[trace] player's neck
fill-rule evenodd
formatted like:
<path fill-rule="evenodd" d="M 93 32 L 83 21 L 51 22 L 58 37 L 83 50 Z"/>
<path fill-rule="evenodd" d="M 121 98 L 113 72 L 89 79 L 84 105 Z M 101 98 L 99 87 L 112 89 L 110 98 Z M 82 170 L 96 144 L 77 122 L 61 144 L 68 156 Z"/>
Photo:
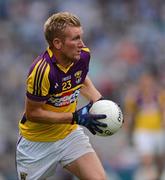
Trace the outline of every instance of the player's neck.
<path fill-rule="evenodd" d="M 65 68 L 67 68 L 74 62 L 68 61 L 65 59 L 64 60 L 59 58 L 57 58 L 57 64 L 59 64 Z"/>
<path fill-rule="evenodd" d="M 54 56 L 55 54 L 57 64 L 59 64 L 65 68 L 67 68 L 74 62 L 72 61 L 66 57 L 59 53 L 54 52 Z"/>

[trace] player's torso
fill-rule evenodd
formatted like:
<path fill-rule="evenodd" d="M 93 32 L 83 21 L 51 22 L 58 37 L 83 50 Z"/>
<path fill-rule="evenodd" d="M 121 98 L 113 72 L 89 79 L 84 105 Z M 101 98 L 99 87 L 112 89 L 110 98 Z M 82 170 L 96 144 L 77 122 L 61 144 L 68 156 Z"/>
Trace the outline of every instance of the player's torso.
<path fill-rule="evenodd" d="M 80 87 L 81 88 L 86 76 L 87 72 L 86 68 L 84 63 L 81 60 L 75 64 L 72 65 L 68 70 L 64 70 L 56 65 L 55 67 L 51 67 L 52 70 L 51 75 L 52 76 L 50 84 L 51 84 L 50 90 L 49 95 L 50 93 L 50 96 L 46 103 L 46 107 L 48 105 L 53 107 L 56 108 L 61 108 L 62 113 L 69 106 L 71 106 L 75 103 L 80 91 Z M 73 111 L 75 110 L 75 106 L 74 104 L 72 112 Z"/>
<path fill-rule="evenodd" d="M 44 106 L 44 109 L 56 112 L 74 112 L 76 108 L 77 100 L 79 93 L 84 81 L 88 71 L 88 64 L 89 58 L 85 59 L 84 56 L 86 56 L 86 52 L 82 52 L 82 58 L 78 61 L 66 69 L 55 63 L 52 63 L 48 57 L 42 57 L 45 58 L 49 67 L 49 84 L 48 82 L 49 90 L 49 96 Z M 75 129 L 77 128 L 77 125 L 65 124 L 48 124 L 36 123 L 32 122 L 27 119 L 25 123 L 23 124 L 20 123 L 20 131 L 23 136 L 28 139 L 34 141 L 54 141 L 65 138 L 65 137 Z M 45 82 L 45 86 L 47 86 L 46 84 Z M 42 88 L 46 88 L 48 87 L 44 87 Z"/>

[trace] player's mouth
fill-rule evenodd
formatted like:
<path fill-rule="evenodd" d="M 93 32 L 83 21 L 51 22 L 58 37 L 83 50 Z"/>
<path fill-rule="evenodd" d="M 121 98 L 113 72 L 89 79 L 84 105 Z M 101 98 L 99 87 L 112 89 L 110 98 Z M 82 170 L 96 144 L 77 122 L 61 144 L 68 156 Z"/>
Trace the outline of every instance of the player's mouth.
<path fill-rule="evenodd" d="M 81 50 L 76 52 L 78 53 L 76 54 L 80 55 L 81 54 Z"/>

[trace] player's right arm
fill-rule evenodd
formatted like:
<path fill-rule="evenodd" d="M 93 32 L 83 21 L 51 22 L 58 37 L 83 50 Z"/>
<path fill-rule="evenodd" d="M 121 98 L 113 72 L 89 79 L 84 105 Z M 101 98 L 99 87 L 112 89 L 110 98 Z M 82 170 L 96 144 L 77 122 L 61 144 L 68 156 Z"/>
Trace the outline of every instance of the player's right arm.
<path fill-rule="evenodd" d="M 107 125 L 101 122 L 97 121 L 97 119 L 101 119 L 107 117 L 104 115 L 92 115 L 88 113 L 91 106 L 91 104 L 88 104 L 88 105 L 73 113 L 62 113 L 64 112 L 58 113 L 42 109 L 45 102 L 39 102 L 33 101 L 27 98 L 26 99 L 26 116 L 28 119 L 29 120 L 33 122 L 50 124 L 59 123 L 63 124 L 66 123 L 73 124 L 75 123 L 86 127 L 92 134 L 96 134 L 96 131 L 102 133 L 102 130 L 98 128 L 101 127 L 106 127 Z"/>
<path fill-rule="evenodd" d="M 44 101 L 37 101 L 31 100 L 28 98 L 26 98 L 26 114 L 26 118 L 30 121 L 34 122 L 50 124 L 55 123 L 60 123 L 64 124 L 65 123 L 69 123 L 69 125 L 72 121 L 73 117 L 72 113 L 69 112 L 65 113 L 63 112 L 59 113 L 47 110 L 44 109 L 43 106 L 45 103 Z"/>

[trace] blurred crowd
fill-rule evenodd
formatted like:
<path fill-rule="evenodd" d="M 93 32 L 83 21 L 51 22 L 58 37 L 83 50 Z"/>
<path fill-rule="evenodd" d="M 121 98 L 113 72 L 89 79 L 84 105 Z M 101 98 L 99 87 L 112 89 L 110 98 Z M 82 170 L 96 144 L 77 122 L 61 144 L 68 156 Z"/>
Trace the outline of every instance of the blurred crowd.
<path fill-rule="evenodd" d="M 137 96 L 141 92 L 139 86 L 142 86 L 150 81 L 146 79 L 143 85 L 139 81 L 145 73 L 154 77 L 154 88 L 152 85 L 147 91 L 146 96 L 151 93 L 154 97 L 151 101 L 144 99 L 141 101 L 148 102 L 147 107 L 153 107 L 161 113 L 161 124 L 159 129 L 165 138 L 163 119 L 165 122 L 165 1 L 161 0 L 87 0 L 80 1 L 74 0 L 67 1 L 53 0 L 0 0 L 0 89 L 0 180 L 16 180 L 16 176 L 14 160 L 15 156 L 15 146 L 18 134 L 18 129 L 17 125 L 23 111 L 24 106 L 25 86 L 25 81 L 29 66 L 33 60 L 39 54 L 45 49 L 47 45 L 44 38 L 43 29 L 43 25 L 48 16 L 53 13 L 60 11 L 68 11 L 76 14 L 80 17 L 84 30 L 84 41 L 91 51 L 90 76 L 96 86 L 106 98 L 116 101 L 120 105 L 123 110 L 126 124 L 119 132 L 111 137 L 106 138 L 89 135 L 96 150 L 103 162 L 108 175 L 113 180 L 129 180 L 138 179 L 138 174 L 135 178 L 136 171 L 141 164 L 137 148 L 134 144 L 131 130 L 134 131 L 132 125 L 136 118 L 131 113 L 128 109 L 131 98 Z M 72 178 L 67 174 L 62 172 L 57 174 L 58 180 L 62 180 Z M 164 158 L 163 153 L 165 154 L 165 140 L 162 139 L 162 158 Z M 145 180 L 158 180 L 159 178 L 149 178 Z M 162 180 L 165 180 L 165 177 L 162 169 Z M 138 104 L 138 98 L 133 102 Z M 160 96 L 159 101 L 155 98 Z M 157 164 L 153 163 L 156 167 L 158 169 Z M 153 92 L 156 86 L 157 90 Z M 149 162 L 148 159 L 144 162 Z M 150 110 L 146 110 L 144 113 Z"/>

